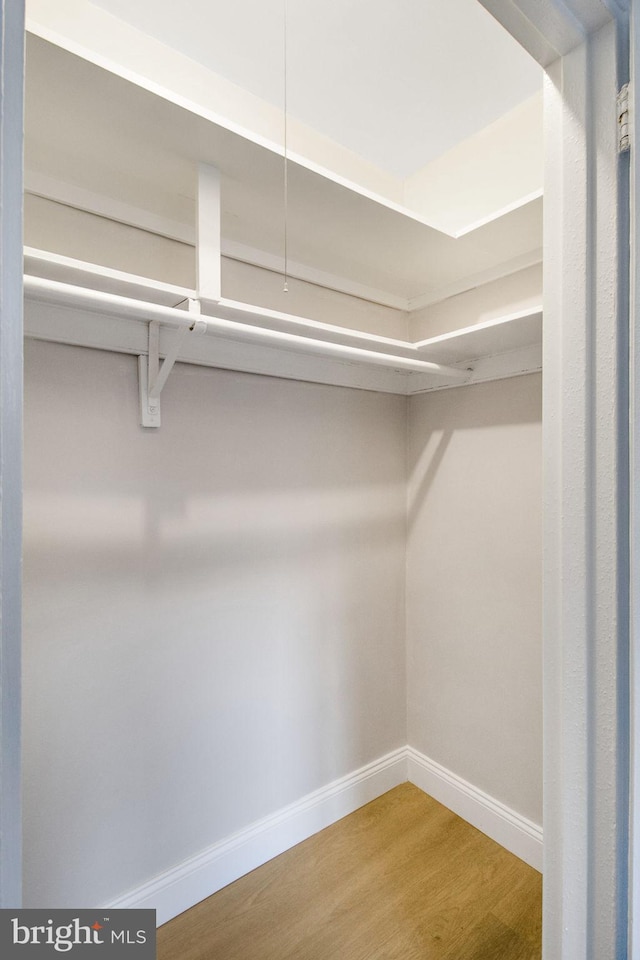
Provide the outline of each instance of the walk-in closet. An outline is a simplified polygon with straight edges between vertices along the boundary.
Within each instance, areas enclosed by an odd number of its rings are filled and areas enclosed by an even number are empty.
[[[25,183],[24,801],[24,906],[153,907],[161,924],[408,780],[411,803],[421,805],[416,787],[535,869],[542,870],[542,69],[476,0],[377,2],[159,2],[155,0],[35,0],[27,5]]]

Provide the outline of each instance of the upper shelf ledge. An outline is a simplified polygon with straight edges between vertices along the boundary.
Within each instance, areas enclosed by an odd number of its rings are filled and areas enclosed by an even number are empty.
[[[201,306],[209,336],[187,342],[176,359],[237,370],[402,394],[408,394],[540,370],[541,312],[540,306],[414,343],[317,321],[222,298],[219,302],[203,300]],[[182,308],[197,297],[196,291],[26,247],[25,256],[26,336],[131,353],[147,352],[146,326],[154,318],[168,328],[189,323],[189,314]],[[42,304],[73,309],[72,313],[43,315]]]

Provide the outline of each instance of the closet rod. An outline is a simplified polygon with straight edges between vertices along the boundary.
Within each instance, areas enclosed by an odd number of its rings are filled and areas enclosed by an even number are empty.
[[[283,348],[287,350],[349,361],[356,361],[408,371],[438,375],[450,379],[463,380],[469,377],[469,371],[426,360],[419,360],[274,330],[212,316],[197,315],[198,326],[206,322],[206,331],[231,339]],[[154,320],[175,327],[194,327],[194,315],[184,310],[37,277],[24,276],[24,294],[32,299],[74,308],[82,308],[108,315],[146,322]]]

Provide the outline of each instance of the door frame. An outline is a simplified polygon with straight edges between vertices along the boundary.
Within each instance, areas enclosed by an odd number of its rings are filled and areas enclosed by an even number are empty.
[[[22,881],[20,692],[21,648],[22,469],[22,362],[23,354],[22,309],[23,234],[22,227],[22,176],[24,35],[24,0],[0,0],[0,907],[20,906]]]
[[[638,830],[630,831],[631,695],[628,664],[632,652],[630,617],[640,597],[631,596],[630,490],[640,476],[640,464],[630,467],[630,437],[640,429],[640,406],[635,411],[630,428],[630,231],[629,154],[619,154],[615,93],[629,77],[629,3],[615,0],[479,0],[545,68],[545,142],[543,434],[544,440],[544,845],[543,950],[544,960],[613,960],[640,955],[628,863],[638,864]]]

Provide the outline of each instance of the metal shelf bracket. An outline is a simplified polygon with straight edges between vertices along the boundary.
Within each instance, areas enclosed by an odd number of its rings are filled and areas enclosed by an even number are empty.
[[[186,335],[193,332],[200,333],[205,332],[207,325],[206,320],[199,319],[200,311],[200,301],[189,298],[189,313],[193,315],[193,324],[177,327],[174,337],[161,365],[160,362],[160,320],[150,320],[148,327],[148,355],[139,355],[138,360],[140,407],[141,417],[140,422],[143,427],[159,428],[161,424],[160,394],[176,361]]]

